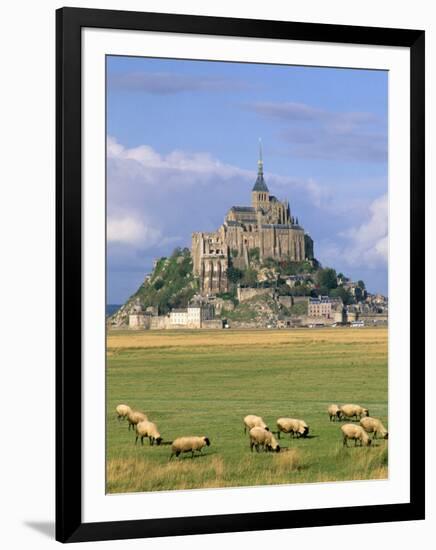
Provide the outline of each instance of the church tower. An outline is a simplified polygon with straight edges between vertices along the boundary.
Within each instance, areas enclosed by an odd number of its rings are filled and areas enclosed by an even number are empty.
[[[262,208],[267,208],[269,205],[269,190],[264,180],[263,170],[262,149],[261,141],[259,138],[259,150],[258,171],[257,178],[252,190],[252,205],[255,209]]]

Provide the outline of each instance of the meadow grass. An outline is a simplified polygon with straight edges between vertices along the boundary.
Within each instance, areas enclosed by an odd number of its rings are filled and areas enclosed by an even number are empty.
[[[358,403],[368,407],[371,415],[381,418],[387,427],[387,328],[349,329],[333,329],[184,331],[109,332],[107,344],[107,489],[109,493],[273,484],[386,478],[388,470],[387,444],[383,439],[370,448],[343,448],[339,422],[330,422],[326,410],[330,403]],[[134,433],[128,431],[127,422],[118,422],[114,409],[121,402],[146,413],[158,426],[165,444],[182,435],[208,435],[212,445],[203,450],[204,455],[191,459],[190,454],[169,461],[170,446],[135,445]],[[246,414],[259,414],[275,430],[275,420],[281,416],[302,418],[310,425],[310,437],[301,440],[282,436],[280,443],[285,453],[251,453],[242,420]]]

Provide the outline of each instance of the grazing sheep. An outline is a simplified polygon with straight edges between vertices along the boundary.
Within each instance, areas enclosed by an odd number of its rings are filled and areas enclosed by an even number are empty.
[[[207,445],[208,447],[211,444],[209,438],[205,436],[197,437],[199,436],[191,436],[187,437],[180,437],[173,441],[171,450],[170,461],[174,454],[177,458],[181,453],[191,452],[191,459],[194,455],[194,451],[198,451],[201,453],[203,447]]]
[[[294,437],[297,435],[297,437],[306,437],[309,432],[309,428],[307,424],[303,420],[290,418],[278,418],[277,421],[277,426],[279,430],[278,435],[280,439],[280,432],[288,433]]]
[[[332,404],[328,407],[327,411],[329,415],[330,421],[340,420],[342,416],[341,410],[339,406],[336,404]]]
[[[121,404],[116,407],[116,411],[117,415],[119,421],[123,420],[128,416],[129,412],[132,412],[130,407],[129,406],[124,404]]]
[[[137,411],[130,411],[127,416],[128,422],[129,422],[129,426],[128,428],[129,430],[140,422],[148,420],[146,415],[141,412]]]
[[[360,420],[361,417],[369,416],[369,410],[358,405],[351,404],[347,404],[340,407],[340,411],[343,417],[349,419],[355,418],[356,420]]]
[[[278,443],[273,434],[269,431],[261,427],[254,427],[249,431],[250,439],[250,448],[253,453],[253,447],[256,447],[256,451],[259,452],[259,448],[262,447],[266,451],[271,451],[280,452],[280,447]]]
[[[159,432],[155,423],[146,420],[139,422],[136,426],[136,436],[135,445],[139,437],[141,438],[141,444],[143,444],[144,437],[148,437],[150,445],[153,445],[155,441],[157,445],[160,445],[162,441],[162,438]]]
[[[341,429],[343,436],[343,445],[348,447],[348,439],[354,439],[356,447],[358,439],[360,442],[360,446],[364,445],[368,446],[371,444],[371,440],[366,432],[361,426],[353,424],[346,424],[341,427]]]
[[[373,433],[373,439],[375,439],[379,436],[385,439],[388,439],[388,432],[379,419],[373,418],[368,416],[360,419],[360,424],[364,429],[368,433]]]
[[[255,427],[259,427],[263,428],[268,431],[269,429],[268,427],[261,417],[254,415],[247,415],[244,419],[244,432],[245,434],[247,429],[250,430]]]

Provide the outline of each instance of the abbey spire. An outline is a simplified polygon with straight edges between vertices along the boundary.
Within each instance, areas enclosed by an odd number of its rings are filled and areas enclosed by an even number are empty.
[[[264,178],[263,169],[262,146],[261,140],[259,137],[259,150],[258,169],[257,178],[252,190],[252,206],[257,209],[267,206],[269,203],[269,190],[265,182]]]

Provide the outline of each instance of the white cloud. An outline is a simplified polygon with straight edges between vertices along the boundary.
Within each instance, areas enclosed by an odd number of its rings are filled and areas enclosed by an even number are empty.
[[[381,264],[386,265],[388,260],[388,197],[386,193],[372,202],[369,211],[369,219],[358,227],[350,230],[346,234],[351,240],[351,245],[346,253],[352,263],[360,262],[370,267],[375,267]]]
[[[359,267],[373,269],[386,267],[388,263],[388,195],[384,194],[373,201],[369,206],[367,216],[364,222],[357,226],[342,232],[338,234],[341,241],[337,242],[327,239],[320,243],[320,252],[321,260],[332,265],[339,261],[343,264],[353,267]]]
[[[129,216],[122,217],[109,217],[107,223],[107,241],[110,243],[116,243],[128,245],[141,245],[146,248],[153,246],[158,243],[162,236],[159,230],[151,226],[146,225],[144,220],[139,220]]]
[[[151,146],[143,145],[133,148],[126,148],[117,142],[114,138],[109,136],[107,140],[107,153],[108,159],[123,160],[132,160],[149,169],[172,171],[177,172],[178,176],[189,173],[193,175],[200,175],[204,177],[201,180],[189,178],[178,179],[180,183],[191,181],[195,183],[204,182],[209,178],[218,176],[224,179],[228,179],[237,176],[245,178],[253,178],[254,174],[252,171],[244,170],[234,166],[223,163],[208,153],[202,152],[196,152],[192,153],[179,150],[175,150],[166,155],[161,155],[155,151]]]

